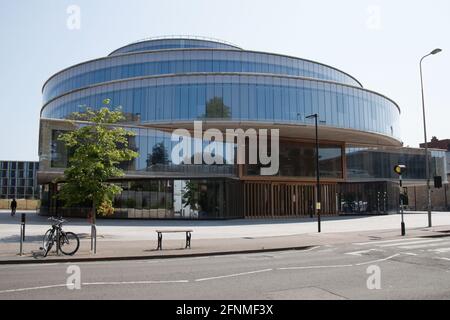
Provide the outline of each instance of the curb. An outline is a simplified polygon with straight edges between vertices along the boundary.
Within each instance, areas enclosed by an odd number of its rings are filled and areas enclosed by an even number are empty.
[[[152,255],[150,256],[127,256],[105,257],[68,258],[60,258],[45,260],[44,259],[40,260],[35,259],[33,260],[8,260],[0,261],[0,265],[29,264],[38,264],[59,263],[82,262],[116,261],[139,260],[162,259],[185,258],[190,258],[210,256],[217,256],[255,253],[268,252],[275,252],[296,250],[300,251],[309,249],[316,246],[312,245],[307,246],[274,248],[264,249],[253,249],[233,251],[204,252],[199,253],[185,254]]]

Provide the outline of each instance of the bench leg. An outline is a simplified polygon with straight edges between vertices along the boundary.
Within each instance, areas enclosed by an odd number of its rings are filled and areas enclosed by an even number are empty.
[[[158,243],[157,250],[162,250],[162,233],[158,233]]]
[[[191,234],[190,232],[186,232],[186,247],[184,248],[188,249],[186,248],[191,248]]]

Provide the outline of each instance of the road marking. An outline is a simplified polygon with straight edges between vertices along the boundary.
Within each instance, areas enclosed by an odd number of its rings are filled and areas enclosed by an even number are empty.
[[[308,249],[302,250],[291,250],[297,253],[304,252],[306,252],[311,251],[320,247],[322,246],[314,246]],[[290,250],[289,252],[291,252]]]
[[[400,254],[410,255],[412,256],[416,256],[419,254],[408,252],[401,252]]]
[[[428,249],[428,251],[442,253],[450,252],[450,248],[448,247],[444,248],[430,249]]]
[[[344,253],[350,255],[360,256],[365,253],[368,253],[372,251],[382,251],[384,250],[376,249],[368,249],[370,250],[366,250],[350,252]]]
[[[262,270],[252,271],[248,272],[232,274],[228,275],[219,276],[206,278],[197,279],[194,281],[198,282],[210,280],[226,278],[252,274],[261,273],[271,271],[274,269],[264,269]]]
[[[107,282],[90,282],[82,283],[81,286],[85,286],[106,285],[120,285],[141,284],[157,284],[180,283],[188,283],[190,280],[172,280],[163,281],[165,280],[159,281],[150,280],[148,281],[141,281]],[[74,285],[70,283],[68,284],[63,284],[43,286],[32,287],[15,289],[4,290],[0,290],[0,294],[3,293],[8,293],[28,291],[36,290],[47,289],[62,287],[66,287]]]
[[[407,245],[407,246],[415,244],[426,244],[436,242],[441,242],[445,240],[441,239],[429,239],[427,240],[416,241],[405,243],[400,243],[390,244],[380,245],[380,247],[387,247],[400,246]],[[403,247],[400,248],[410,248],[405,246]]]
[[[434,258],[436,259],[448,261],[450,261],[450,258],[442,257],[436,257],[438,258]]]
[[[347,265],[333,265],[315,266],[309,266],[291,267],[277,268],[277,270],[294,270],[309,269],[313,269],[332,268],[338,268],[347,267],[351,267],[354,265],[350,264],[345,264]]]
[[[166,280],[157,281],[153,280],[150,280],[146,281],[133,281],[113,282],[102,282],[82,283],[82,286],[86,286],[105,285],[120,285],[139,284],[156,284],[177,283],[187,283],[190,281],[188,280]]]
[[[67,285],[65,284],[59,284],[57,285],[53,285],[43,286],[33,287],[14,289],[4,290],[0,290],[0,293],[7,293],[18,292],[35,290],[44,289],[54,288],[61,287],[67,287]]]
[[[405,239],[400,239],[390,240],[374,241],[358,243],[352,243],[355,245],[362,245],[377,244],[390,243],[394,242],[411,241],[415,240],[419,240],[422,238],[407,238]]]
[[[401,248],[410,249],[425,248],[441,246],[445,246],[449,244],[448,242],[438,242],[440,243],[423,244],[407,246],[402,246],[398,248]]]
[[[395,254],[386,258],[370,261],[356,264],[355,265],[357,266],[369,264],[373,264],[374,263],[386,261],[391,259],[400,255],[399,253]]]

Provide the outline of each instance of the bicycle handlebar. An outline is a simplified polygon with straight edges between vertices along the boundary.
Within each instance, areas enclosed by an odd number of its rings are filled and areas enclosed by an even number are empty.
[[[67,221],[65,220],[60,217],[49,217],[48,220],[54,221],[59,223],[63,223]]]

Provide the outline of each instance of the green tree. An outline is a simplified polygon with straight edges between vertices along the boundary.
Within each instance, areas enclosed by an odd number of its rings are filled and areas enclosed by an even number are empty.
[[[128,148],[128,139],[135,134],[120,127],[114,127],[114,124],[124,119],[123,114],[117,107],[113,112],[106,106],[110,104],[109,98],[103,101],[104,106],[98,111],[88,107],[81,113],[72,113],[72,119],[87,122],[77,125],[76,129],[60,135],[58,139],[64,142],[67,148],[71,150],[68,162],[68,166],[64,172],[63,184],[58,196],[64,202],[65,206],[69,206],[87,202],[92,203],[92,214],[94,226],[97,213],[104,215],[112,214],[114,210],[112,203],[114,196],[123,190],[109,180],[125,175],[118,166],[121,162],[131,160],[137,157],[138,153]]]

